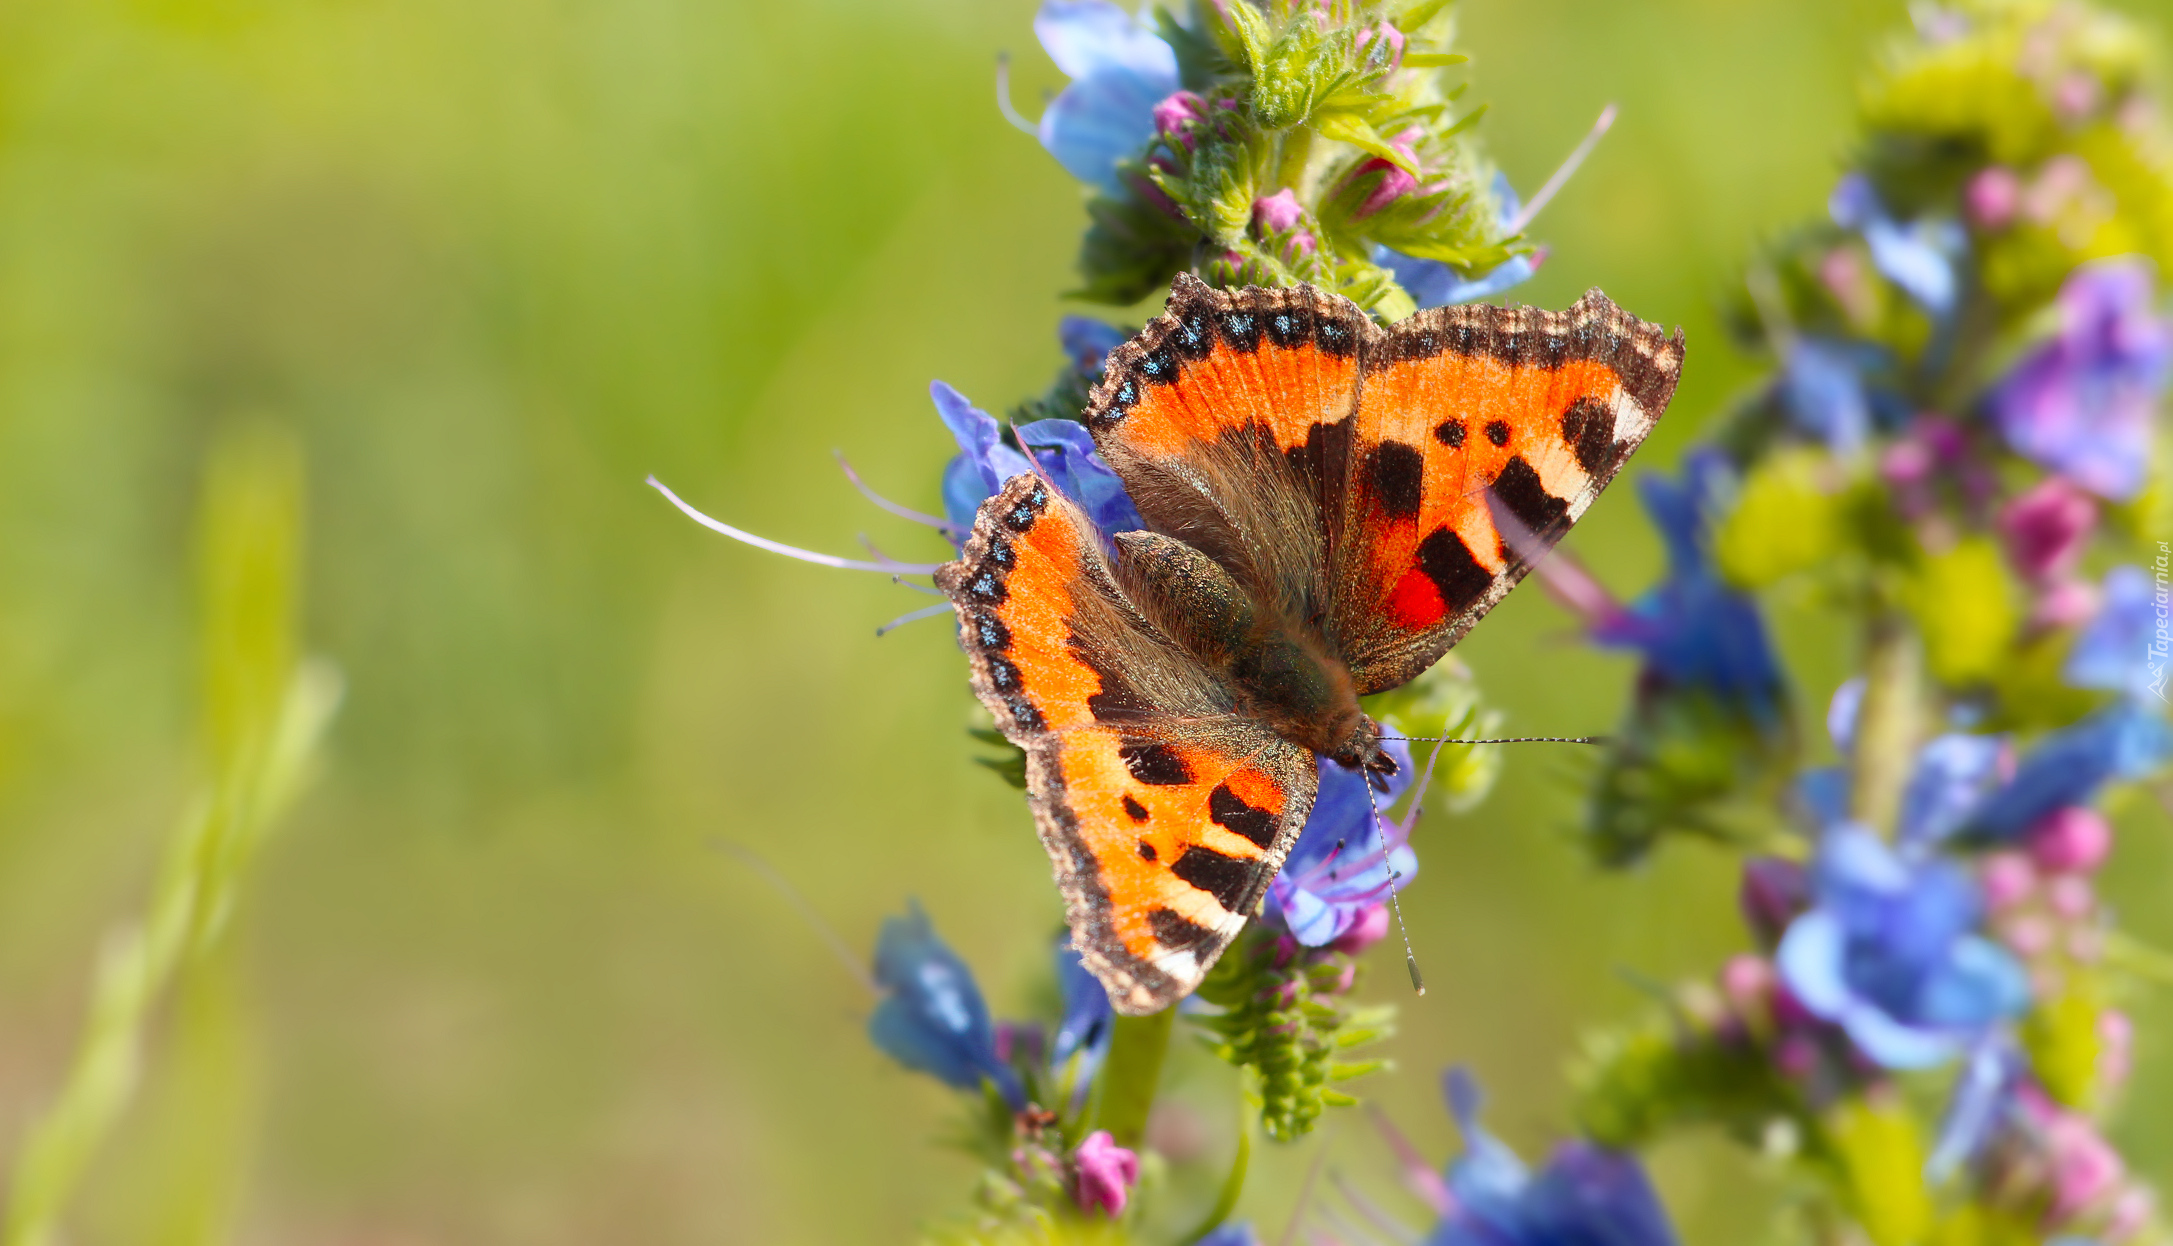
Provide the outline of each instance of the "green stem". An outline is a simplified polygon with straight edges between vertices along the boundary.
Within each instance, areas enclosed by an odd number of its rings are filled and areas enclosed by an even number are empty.
[[[1920,738],[1922,662],[1920,642],[1909,622],[1895,610],[1879,609],[1869,626],[1865,670],[1866,688],[1858,715],[1852,759],[1853,778],[1850,817],[1890,839],[1896,834],[1902,798]]]
[[[1156,1093],[1175,1018],[1174,1006],[1144,1017],[1116,1016],[1109,1055],[1102,1071],[1093,1117],[1095,1128],[1107,1130],[1118,1145],[1136,1149],[1141,1142]]]
[[[1199,1226],[1180,1240],[1187,1246],[1200,1242],[1224,1223],[1235,1210],[1245,1185],[1249,1164],[1254,1107],[1244,1096],[1240,1096],[1235,1157],[1218,1196],[1217,1202]]]

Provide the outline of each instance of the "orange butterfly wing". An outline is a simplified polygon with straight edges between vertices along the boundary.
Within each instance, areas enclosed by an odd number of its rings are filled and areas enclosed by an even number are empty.
[[[1198,663],[1154,632],[1116,589],[1097,534],[1083,514],[1037,479],[1021,476],[983,504],[961,558],[938,571],[937,582],[956,605],[975,689],[1007,737],[1027,752],[1030,805],[1066,904],[1074,943],[1122,1012],[1155,1012],[1192,991],[1251,914],[1309,814],[1318,778],[1313,754],[1232,713],[1232,694]]]
[[[1259,596],[1317,624],[1363,694],[1394,688],[1427,668],[1504,596],[1590,505],[1663,413],[1679,377],[1682,341],[1622,312],[1596,290],[1562,313],[1479,304],[1426,311],[1384,331],[1346,300],[1305,287],[1219,292],[1180,274],[1166,313],[1113,353],[1084,419],[1151,528],[1207,551]],[[1495,515],[1513,517],[1515,532],[1501,532]]]
[[[1595,290],[1561,313],[1478,304],[1422,311],[1368,342],[1350,441],[1350,498],[1338,558],[1341,571],[1330,624],[1362,693],[1394,688],[1426,669],[1483,617],[1576,522],[1654,427],[1672,396],[1680,371],[1683,340],[1626,314]]]

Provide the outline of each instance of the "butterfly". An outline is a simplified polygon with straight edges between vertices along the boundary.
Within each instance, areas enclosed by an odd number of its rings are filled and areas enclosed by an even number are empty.
[[[1318,789],[1319,757],[1378,775],[1395,768],[1359,698],[1398,687],[1427,669],[1497,604],[1588,508],[1662,416],[1679,378],[1683,338],[1626,314],[1595,289],[1563,313],[1480,304],[1425,310],[1383,330],[1350,301],[1308,286],[1217,291],[1187,274],[1177,277],[1164,313],[1111,353],[1082,420],[1147,526],[1107,538],[1041,475],[1016,475],[981,505],[962,554],[934,577],[954,605],[975,692],[1026,759],[1029,802],[1066,906],[1073,944],[1123,1014],[1150,1014],[1189,994],[1243,927],[1304,826]]]

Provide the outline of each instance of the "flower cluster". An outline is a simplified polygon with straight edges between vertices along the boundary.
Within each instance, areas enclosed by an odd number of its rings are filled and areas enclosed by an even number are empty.
[[[2173,348],[2160,274],[2173,242],[2159,225],[2173,189],[2155,156],[2158,120],[2139,87],[2143,43],[2130,26],[2080,5],[1978,0],[1913,10],[1918,26],[1867,82],[1859,157],[1831,194],[1826,220],[1782,237],[1751,265],[1732,314],[1745,345],[1771,357],[1770,381],[1733,412],[1715,447],[1692,454],[1687,480],[1647,499],[1671,551],[1671,578],[1641,602],[1660,626],[1625,629],[1623,608],[1573,567],[1553,573],[1600,643],[1636,647],[1644,660],[1623,755],[1658,754],[1714,785],[1692,802],[1661,782],[1595,784],[1592,837],[1603,861],[1624,862],[1676,832],[1715,837],[1715,806],[1747,847],[1741,904],[1755,947],[1674,994],[1671,1018],[1595,1037],[1579,1073],[1583,1121],[1596,1139],[1633,1147],[1689,1122],[1718,1122],[1747,1144],[1794,1159],[1874,1244],[2162,1240],[2149,1197],[2098,1129],[2126,1073],[2131,1025],[2114,1003],[2139,955],[2095,893],[2114,835],[2100,807],[2109,788],[2154,774],[2173,754],[2152,660],[2153,588],[2132,524],[2164,482],[2161,409]],[[1861,672],[1832,697],[1826,723],[1839,764],[1802,768],[1785,724],[1784,682],[1758,622],[1761,593],[1826,602],[1861,639]],[[1700,688],[1743,728],[1701,736],[1653,715],[1654,699],[1684,684]]]
[[[1521,234],[1532,212],[1482,158],[1468,135],[1479,109],[1457,110],[1461,88],[1447,87],[1441,70],[1464,59],[1449,52],[1451,32],[1445,0],[1304,2],[1293,0],[1198,0],[1182,8],[1151,8],[1136,18],[1108,0],[1047,0],[1034,24],[1045,51],[1070,81],[1032,128],[1059,163],[1088,189],[1091,224],[1079,261],[1086,297],[1130,305],[1188,269],[1216,285],[1285,285],[1302,281],[1343,294],[1388,320],[1425,306],[1487,298],[1529,278],[1542,256]]]

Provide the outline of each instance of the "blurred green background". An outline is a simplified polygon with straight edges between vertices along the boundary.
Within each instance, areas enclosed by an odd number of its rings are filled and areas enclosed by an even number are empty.
[[[861,503],[829,459],[842,446],[879,490],[930,508],[947,446],[924,392],[938,375],[994,408],[1039,390],[1059,362],[1053,331],[1083,215],[1076,186],[993,109],[994,55],[1015,50],[1022,103],[1062,81],[1033,45],[1027,0],[707,0],[86,0],[0,4],[0,1159],[66,1068],[101,933],[141,906],[160,842],[199,774],[189,530],[204,447],[237,418],[292,426],[309,456],[307,646],[342,665],[350,688],[323,773],[248,881],[237,966],[214,992],[237,1020],[219,1107],[167,1059],[84,1187],[72,1241],[179,1241],[170,1212],[240,1138],[235,1241],[303,1244],[899,1242],[964,1202],[973,1169],[938,1144],[951,1095],[890,1065],[861,1035],[869,1000],[775,891],[707,841],[756,847],[856,946],[915,895],[1008,1013],[1034,998],[1059,905],[1020,800],[967,761],[971,701],[948,629],[927,622],[877,641],[873,625],[924,602],[886,582],[763,556],[696,529],[640,484],[653,470],[699,506],[772,537],[848,554],[860,529],[899,557],[936,557],[940,544]],[[1901,4],[1463,0],[1463,36],[1490,146],[1520,188],[1533,188],[1610,99],[1623,120],[1536,229],[1554,253],[1523,299],[1563,307],[1588,285],[1690,335],[1685,384],[1643,465],[1666,465],[1753,372],[1722,343],[1711,300],[1753,238],[1822,207],[1849,132],[1852,79]],[[1599,877],[1576,852],[1574,768],[1557,750],[1528,747],[1478,812],[1424,824],[1407,911],[1431,992],[1404,1002],[1398,1073],[1359,1084],[1434,1156],[1454,1145],[1433,1078],[1450,1060],[1470,1062],[1494,1092],[1493,1123],[1528,1152],[1567,1128],[1562,1070],[1581,1028],[1640,1008],[1633,979],[1703,972],[1741,943],[1728,860],[1690,846],[1629,877]],[[1628,666],[1575,644],[1569,617],[1527,589],[1459,648],[1518,733],[1605,731],[1620,711]],[[1660,1182],[1691,1243],[1754,1242],[1780,1189],[1719,1141],[1688,1139],[1655,1157]],[[2173,999],[2138,1000],[2140,1071],[2119,1137],[2149,1176],[2173,1187]],[[2135,934],[2173,945],[2173,832],[2163,811],[2137,801],[2109,884]],[[1606,497],[1570,543],[1618,591],[1642,588],[1660,556],[1626,488]],[[1851,660],[1844,637],[1785,604],[1778,617],[1809,723]],[[1324,1131],[1337,1167],[1385,1189],[1386,1155],[1358,1112]],[[1278,1230],[1309,1151],[1264,1160],[1248,1206]],[[1213,1068],[1186,1091],[1210,1169],[1228,1143]],[[1371,992],[1398,999],[1400,971],[1382,963]]]

